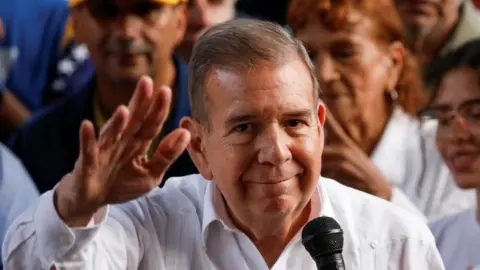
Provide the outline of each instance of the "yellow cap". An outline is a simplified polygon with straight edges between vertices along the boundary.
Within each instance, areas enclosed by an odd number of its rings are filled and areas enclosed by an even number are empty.
[[[174,5],[182,3],[186,3],[189,1],[187,0],[150,0],[152,1],[164,4],[169,4]],[[74,7],[81,3],[85,1],[86,0],[69,0],[70,7]]]

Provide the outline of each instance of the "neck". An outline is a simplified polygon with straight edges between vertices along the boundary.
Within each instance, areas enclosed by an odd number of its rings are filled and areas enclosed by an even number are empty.
[[[427,64],[437,56],[439,52],[448,40],[454,31],[459,19],[459,12],[452,12],[452,16],[446,16],[438,23],[429,30],[428,33],[416,33],[415,35],[411,35],[407,36],[407,42],[408,46],[412,51],[416,58],[420,66]]]
[[[100,108],[103,114],[107,119],[111,116],[118,106],[128,104],[133,93],[136,87],[137,81],[112,80],[107,76],[97,73],[96,90],[98,94]],[[166,85],[173,88],[176,74],[174,62],[170,60],[164,67],[157,69],[155,73],[152,77],[154,84],[154,89],[162,85]],[[172,99],[175,98],[173,94]]]
[[[269,267],[271,269],[288,244],[306,223],[308,222],[311,211],[311,203],[309,202],[300,206],[299,206],[297,210],[287,216],[281,216],[265,217],[267,216],[256,217],[248,220],[254,220],[254,222],[246,223],[240,222],[233,214],[229,212],[233,222],[237,227],[247,235],[254,244],[262,256]]]

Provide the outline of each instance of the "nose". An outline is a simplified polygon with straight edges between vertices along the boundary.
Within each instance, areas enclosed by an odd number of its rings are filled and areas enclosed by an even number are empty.
[[[334,61],[332,58],[324,54],[319,54],[315,57],[314,62],[316,71],[318,79],[322,82],[327,82],[331,81],[336,80],[339,78],[339,74]]]
[[[462,142],[467,140],[470,138],[471,134],[470,130],[469,125],[465,119],[461,116],[460,115],[456,115],[454,120],[452,124],[451,135],[451,139],[455,142]]]
[[[113,32],[117,37],[120,37],[125,40],[131,40],[135,38],[139,34],[141,27],[141,20],[135,16],[129,14],[125,14],[127,15],[121,16],[115,21]]]
[[[191,7],[189,7],[189,23],[191,27],[196,28],[204,28],[209,26],[210,22],[208,12],[208,3],[205,3],[205,1],[194,1]]]
[[[291,139],[289,135],[281,128],[279,126],[273,127],[267,130],[260,135],[257,142],[258,154],[258,162],[261,164],[268,164],[276,166],[280,165],[291,159],[292,157],[289,147],[291,143]]]

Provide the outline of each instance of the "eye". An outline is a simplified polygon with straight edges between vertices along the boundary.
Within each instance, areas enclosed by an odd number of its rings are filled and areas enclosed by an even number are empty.
[[[285,124],[286,127],[289,128],[300,128],[304,126],[305,126],[305,122],[301,120],[295,119],[290,119],[292,120],[287,120]]]
[[[341,59],[348,59],[354,56],[355,54],[355,50],[354,52],[353,48],[337,48],[332,51],[332,55],[334,58]]]
[[[243,133],[250,132],[253,128],[252,124],[246,123],[245,124],[241,124],[236,126],[233,128],[233,132]]]

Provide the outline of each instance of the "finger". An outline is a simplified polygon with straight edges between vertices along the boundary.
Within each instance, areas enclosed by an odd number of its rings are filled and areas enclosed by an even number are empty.
[[[140,129],[153,100],[153,83],[152,79],[147,76],[143,76],[139,81],[132,97],[128,105],[128,108],[130,115],[128,123],[122,136],[126,141],[130,140],[133,135]]]
[[[117,109],[109,120],[105,124],[101,130],[99,135],[98,144],[100,149],[108,149],[114,146],[115,143],[120,139],[122,134],[125,129],[128,122],[129,116],[129,112],[126,106],[122,105],[117,108]]]
[[[345,144],[349,144],[353,143],[353,142],[347,133],[344,129],[335,118],[332,113],[328,110],[327,111],[327,117],[325,122],[325,126],[327,130],[328,133],[327,138],[327,142],[337,141],[341,142]]]
[[[191,135],[187,130],[178,128],[169,134],[162,140],[152,158],[147,162],[146,166],[153,178],[161,179],[168,168],[185,150],[190,141]]]
[[[357,169],[355,165],[349,162],[344,161],[344,162],[327,163],[322,166],[322,174],[347,186],[360,190],[365,191],[365,188],[362,182],[357,179],[360,179],[361,172]]]
[[[350,151],[345,147],[339,146],[325,146],[323,150],[322,156],[322,160],[328,161],[330,160],[332,161],[337,160],[343,160],[348,159],[346,160],[351,160],[352,156]]]
[[[86,120],[82,122],[80,129],[80,154],[79,159],[82,173],[88,173],[96,166],[97,162],[98,152],[95,135],[95,130],[93,125],[90,121]]]
[[[132,142],[132,147],[130,150],[133,154],[138,155],[144,155],[147,151],[151,145],[152,140],[153,140],[160,134],[161,130],[170,110],[170,106],[172,93],[169,87],[163,85],[159,90],[140,129],[133,137],[135,138],[135,142]]]

